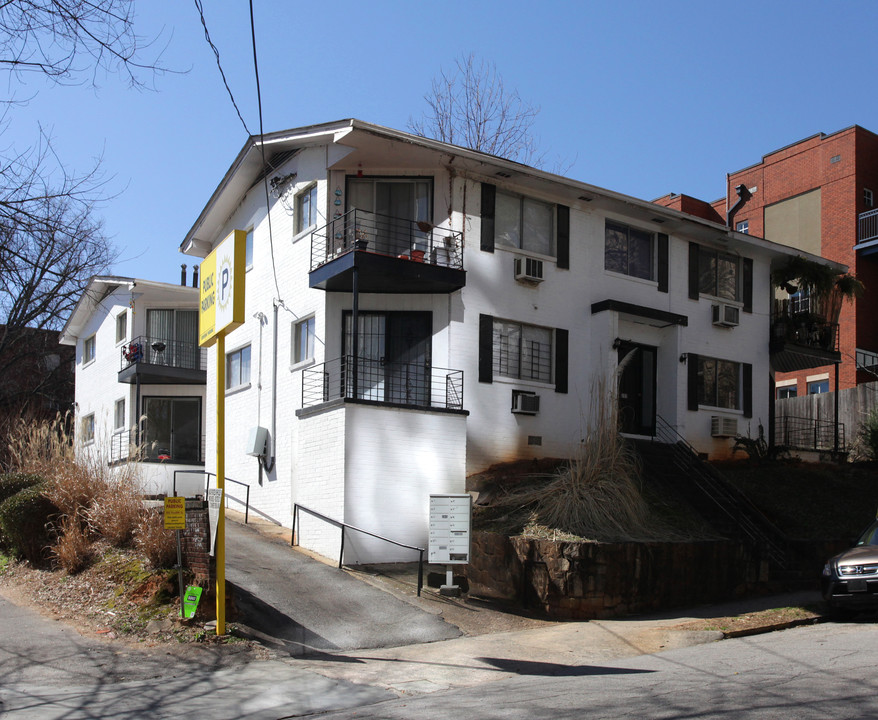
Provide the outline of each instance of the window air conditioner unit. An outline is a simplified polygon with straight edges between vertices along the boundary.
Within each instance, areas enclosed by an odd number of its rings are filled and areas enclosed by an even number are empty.
[[[733,437],[737,435],[737,418],[724,416],[711,416],[711,437]]]
[[[723,303],[724,304],[715,304],[711,306],[712,316],[712,325],[720,327],[735,327],[739,325],[740,319],[740,308],[736,306]]]
[[[535,415],[539,412],[540,400],[540,396],[532,392],[518,391],[514,390],[512,393],[512,413],[517,414]]]
[[[543,261],[537,259],[526,257],[517,257],[514,262],[514,269],[515,279],[532,282],[543,282]]]

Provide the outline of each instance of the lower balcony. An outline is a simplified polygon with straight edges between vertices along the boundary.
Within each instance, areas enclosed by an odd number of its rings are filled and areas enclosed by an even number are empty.
[[[311,264],[309,280],[310,287],[337,292],[352,292],[356,283],[358,292],[375,293],[450,293],[465,286],[466,276],[463,266],[463,242],[461,234],[423,221],[414,221],[355,209],[313,232],[311,239]]]
[[[439,368],[422,363],[387,362],[380,360],[347,356],[305,369],[302,378],[302,409],[308,409],[334,401],[346,401],[418,409],[463,412],[463,371]]]
[[[788,300],[775,302],[775,311],[771,321],[771,335],[769,347],[771,366],[777,372],[792,372],[835,364],[841,362],[841,354],[839,350],[839,328],[838,323],[828,321],[823,315],[813,312],[793,312]]]
[[[193,342],[171,341],[165,339],[146,336],[139,336],[121,347],[119,382],[131,384],[138,382],[142,384],[206,384],[206,375],[207,359],[206,350]]]
[[[147,462],[186,465],[203,465],[205,453],[205,436],[178,432],[151,437],[148,430],[141,431],[139,439],[136,430],[114,433],[111,438],[110,455],[110,465],[129,461],[136,462]]]

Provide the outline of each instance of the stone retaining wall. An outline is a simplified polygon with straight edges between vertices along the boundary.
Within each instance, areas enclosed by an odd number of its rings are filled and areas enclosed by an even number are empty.
[[[767,560],[755,556],[741,543],[730,541],[707,541],[688,543],[617,543],[557,542],[516,537],[512,538],[492,533],[474,532],[471,562],[466,568],[471,594],[500,600],[539,610],[557,619],[586,619],[610,617],[722,601],[769,589],[773,581]],[[814,584],[819,579],[820,565],[813,570]],[[813,552],[814,557],[828,558],[819,549]]]

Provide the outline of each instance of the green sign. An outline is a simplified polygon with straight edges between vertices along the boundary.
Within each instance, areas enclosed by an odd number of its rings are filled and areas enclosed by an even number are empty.
[[[186,588],[183,598],[183,605],[184,617],[187,619],[191,619],[194,615],[197,609],[202,593],[202,588],[197,586],[190,586]]]

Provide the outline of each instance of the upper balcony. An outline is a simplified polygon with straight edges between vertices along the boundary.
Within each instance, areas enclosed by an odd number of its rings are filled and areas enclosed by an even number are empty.
[[[337,292],[353,292],[356,271],[358,292],[375,293],[450,293],[465,286],[466,274],[463,268],[463,241],[461,233],[420,221],[413,221],[354,209],[312,233],[311,248],[310,287]]]
[[[859,214],[858,219],[858,230],[857,243],[855,247],[856,252],[861,255],[870,255],[878,253],[878,209],[875,209]]]
[[[121,347],[120,369],[117,381],[132,384],[191,384],[206,385],[207,351],[194,343],[144,336],[140,336]]]
[[[771,322],[771,337],[769,347],[771,366],[776,372],[791,372],[829,365],[841,362],[841,354],[839,350],[839,328],[838,323],[828,321],[820,311],[819,305],[812,299],[807,307],[788,299],[775,299]]]

